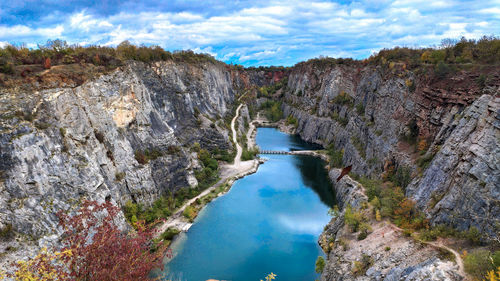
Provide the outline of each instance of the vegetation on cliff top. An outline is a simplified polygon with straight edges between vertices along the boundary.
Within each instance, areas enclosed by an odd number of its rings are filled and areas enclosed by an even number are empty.
[[[32,65],[36,64],[41,65],[47,69],[55,65],[60,65],[78,63],[90,63],[112,69],[122,65],[128,60],[132,60],[141,61],[147,63],[158,61],[172,60],[177,62],[200,63],[206,62],[219,63],[214,57],[208,54],[198,54],[190,50],[169,52],[158,46],[136,46],[127,41],[120,43],[117,47],[93,46],[84,47],[76,45],[68,45],[64,40],[48,40],[45,45],[38,45],[38,49],[30,49],[23,45],[16,46],[12,45],[8,45],[0,49],[0,72],[7,74],[14,74],[15,65]]]
[[[320,56],[319,58],[315,58],[296,64],[295,67],[305,66],[311,64],[318,68],[324,68],[333,65],[349,65],[362,66],[367,64],[376,65],[382,65],[391,62],[398,62],[405,63],[408,69],[415,68],[424,64],[430,64],[439,65],[438,72],[442,74],[447,71],[447,64],[462,64],[466,63],[477,64],[500,64],[500,38],[493,36],[484,36],[478,40],[472,39],[467,39],[463,37],[459,40],[449,39],[443,39],[439,47],[425,48],[396,47],[388,49],[383,49],[366,60],[355,60],[348,58],[335,58]]]

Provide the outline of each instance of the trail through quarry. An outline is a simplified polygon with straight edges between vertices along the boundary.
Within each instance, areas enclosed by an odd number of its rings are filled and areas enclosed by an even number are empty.
[[[174,228],[182,231],[186,231],[191,227],[192,223],[188,222],[183,216],[184,210],[198,199],[202,198],[223,184],[229,181],[233,181],[248,174],[256,172],[259,164],[258,160],[241,161],[242,149],[237,140],[237,133],[235,128],[235,124],[241,108],[245,104],[240,104],[237,109],[234,117],[231,122],[232,138],[236,146],[237,152],[233,164],[220,165],[220,172],[219,176],[220,178],[217,183],[203,191],[198,195],[192,198],[185,203],[178,209],[175,212],[170,218],[157,229],[157,236],[164,232],[170,228]]]

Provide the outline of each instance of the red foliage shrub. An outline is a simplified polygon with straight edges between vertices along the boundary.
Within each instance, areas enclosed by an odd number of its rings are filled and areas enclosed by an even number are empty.
[[[60,224],[64,230],[63,242],[65,246],[63,250],[71,250],[72,255],[65,261],[68,267],[71,279],[78,280],[119,280],[123,281],[134,280],[147,280],[152,269],[161,267],[164,256],[171,257],[171,253],[163,245],[155,249],[152,241],[154,233],[151,229],[146,229],[143,224],[138,224],[137,232],[127,234],[120,231],[114,222],[120,209],[109,202],[101,204],[91,201],[85,201],[77,213],[72,217],[59,211]]]
[[[50,69],[51,67],[51,59],[49,58],[45,58],[44,63],[44,68],[46,69]]]

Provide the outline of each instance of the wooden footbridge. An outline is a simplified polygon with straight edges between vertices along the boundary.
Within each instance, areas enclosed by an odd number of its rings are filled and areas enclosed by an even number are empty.
[[[292,154],[291,151],[282,151],[266,150],[259,150],[259,154],[281,154],[285,155],[288,154]]]
[[[289,151],[271,150],[259,150],[259,154],[272,154],[291,155],[316,155],[316,151],[312,150],[301,150]]]

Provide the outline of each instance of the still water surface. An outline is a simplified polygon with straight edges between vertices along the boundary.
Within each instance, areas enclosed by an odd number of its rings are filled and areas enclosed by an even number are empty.
[[[319,276],[314,272],[316,258],[323,253],[317,243],[318,237],[330,219],[327,213],[329,207],[334,205],[334,195],[322,160],[308,156],[276,155],[263,155],[268,161],[261,165],[256,173],[237,181],[227,194],[213,201],[201,212],[188,232],[179,236],[172,246],[175,257],[165,265],[165,273],[174,280],[200,281],[210,279],[242,281],[257,281],[263,279],[270,272],[277,274],[277,280],[297,281],[314,280]],[[273,128],[258,128],[256,142],[262,150],[284,150],[313,149],[317,147],[302,141],[298,137],[285,134]]]

